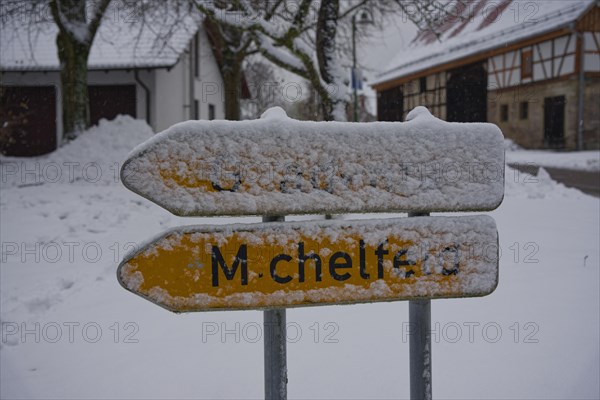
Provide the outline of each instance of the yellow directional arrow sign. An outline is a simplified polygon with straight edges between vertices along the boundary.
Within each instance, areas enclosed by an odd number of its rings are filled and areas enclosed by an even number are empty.
[[[485,216],[467,217],[430,217],[367,221],[344,221],[272,223],[213,227],[191,227],[172,230],[127,257],[118,268],[118,279],[124,287],[171,311],[182,312],[227,309],[252,309],[415,299],[481,296],[492,292],[498,283],[498,240],[496,226],[492,218]]]

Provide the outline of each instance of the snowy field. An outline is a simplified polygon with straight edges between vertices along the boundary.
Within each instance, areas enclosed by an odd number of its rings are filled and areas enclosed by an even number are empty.
[[[262,313],[254,311],[174,315],[126,291],[117,283],[115,270],[122,257],[131,247],[166,229],[184,224],[254,222],[259,218],[179,218],[124,188],[118,180],[118,170],[128,151],[153,134],[143,122],[121,116],[113,122],[105,122],[49,156],[35,159],[1,159],[0,231],[2,246],[0,277],[2,340],[0,344],[0,397],[8,399],[201,398],[263,398]],[[600,200],[552,181],[543,171],[536,178],[507,168],[505,200],[496,211],[489,213],[497,221],[501,250],[499,287],[490,297],[432,301],[433,369],[433,398],[454,399],[598,399],[600,395],[600,267]],[[288,311],[288,398],[367,399],[409,398],[407,302],[292,309]],[[344,216],[348,218],[389,218],[382,214]]]

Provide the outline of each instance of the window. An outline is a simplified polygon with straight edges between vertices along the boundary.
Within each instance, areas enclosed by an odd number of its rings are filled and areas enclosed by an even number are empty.
[[[427,78],[425,77],[421,77],[419,83],[420,89],[420,93],[424,93],[427,89]]]
[[[197,32],[195,36],[193,42],[194,46],[193,53],[194,71],[194,75],[197,79],[198,78],[200,74],[200,54],[199,43],[200,39],[199,37],[199,33]]]
[[[531,50],[525,50],[521,51],[521,79],[530,78],[532,77],[533,71],[533,54]]]
[[[200,119],[200,115],[199,102],[198,100],[194,100],[194,119],[196,119],[196,120]]]
[[[500,121],[504,122],[508,121],[509,117],[509,111],[508,104],[502,104],[500,107]]]
[[[525,120],[528,119],[528,102],[521,102],[520,104],[519,111],[519,115],[521,120]]]
[[[404,94],[402,86],[397,86],[397,87],[380,92],[377,95],[377,113],[379,121],[403,121],[404,105]]]
[[[215,107],[213,104],[209,104],[208,107],[208,119],[210,120],[214,120],[215,118]]]

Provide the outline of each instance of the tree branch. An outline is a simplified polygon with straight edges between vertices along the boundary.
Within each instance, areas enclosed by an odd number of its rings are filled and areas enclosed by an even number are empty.
[[[89,34],[88,34],[90,38],[94,38],[95,35],[99,27],[106,10],[112,0],[100,0],[96,5],[93,16],[91,20],[88,24],[88,30]]]

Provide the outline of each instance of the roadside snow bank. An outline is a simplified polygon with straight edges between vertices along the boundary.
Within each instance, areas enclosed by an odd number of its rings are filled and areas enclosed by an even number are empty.
[[[516,197],[532,199],[559,198],[580,198],[588,195],[577,189],[567,187],[563,184],[553,180],[545,169],[541,168],[536,176],[514,169],[507,165],[505,172],[505,196],[510,197]]]
[[[506,164],[517,164],[546,167],[597,172],[600,172],[600,151],[559,152],[548,150],[523,150],[516,149],[516,151],[507,147],[505,142],[506,155]]]
[[[121,115],[112,120],[101,119],[99,124],[92,127],[83,133],[76,139],[59,148],[55,151],[44,156],[28,158],[6,157],[0,155],[0,188],[41,185],[48,183],[68,183],[115,184],[119,182],[120,163],[133,148],[151,137],[154,133],[144,120],[137,120],[129,116]]]
[[[522,150],[524,149],[512,140],[507,138],[505,138],[504,141],[504,148],[506,152],[509,152]]]

